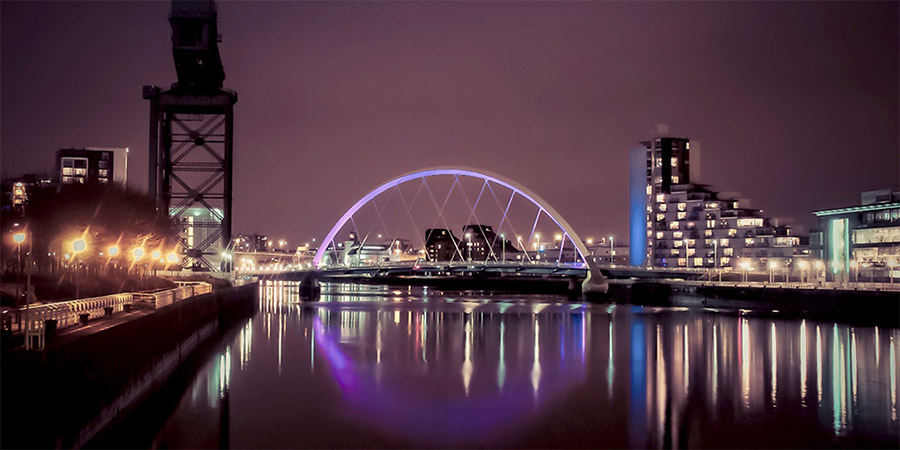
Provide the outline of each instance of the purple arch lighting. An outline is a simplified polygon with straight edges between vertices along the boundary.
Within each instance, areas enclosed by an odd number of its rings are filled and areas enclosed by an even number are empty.
[[[567,222],[560,215],[556,210],[536,194],[517,182],[493,173],[468,168],[452,166],[445,166],[420,170],[401,175],[377,187],[364,196],[345,212],[328,233],[318,249],[313,261],[316,267],[320,266],[321,260],[334,237],[353,215],[375,197],[389,189],[409,181],[435,176],[448,175],[473,177],[506,187],[528,200],[547,214],[550,219],[566,233],[575,246],[582,260],[587,263],[585,255],[589,253],[582,240]]]

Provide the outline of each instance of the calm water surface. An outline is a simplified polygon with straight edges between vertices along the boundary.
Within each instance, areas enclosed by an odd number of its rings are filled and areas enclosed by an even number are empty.
[[[898,358],[900,330],[727,311],[573,303],[563,297],[444,293],[422,288],[327,284],[320,302],[301,303],[295,284],[270,282],[261,287],[259,312],[219,346],[219,351],[207,361],[154,441],[156,447],[432,447],[790,447],[898,446]]]

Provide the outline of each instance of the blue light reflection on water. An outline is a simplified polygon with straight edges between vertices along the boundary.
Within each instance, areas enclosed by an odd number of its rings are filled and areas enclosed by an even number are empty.
[[[226,420],[230,445],[238,447],[437,447],[484,446],[570,447],[757,446],[844,446],[850,444],[889,445],[897,442],[897,360],[898,330],[789,319],[734,312],[576,304],[554,296],[502,296],[454,294],[450,302],[442,292],[418,288],[351,285],[326,285],[320,303],[300,303],[291,284],[269,284],[262,287],[260,309],[201,370],[155,441],[158,447],[216,447]]]

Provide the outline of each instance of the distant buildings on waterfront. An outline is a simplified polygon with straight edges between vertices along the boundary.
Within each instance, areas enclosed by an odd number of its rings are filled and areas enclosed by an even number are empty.
[[[629,211],[630,264],[637,266],[695,268],[737,267],[747,268],[764,268],[771,262],[782,266],[789,263],[793,257],[805,255],[808,237],[797,235],[795,228],[763,215],[761,210],[749,208],[747,201],[717,192],[710,187],[699,183],[700,164],[697,146],[688,139],[661,135],[643,143],[630,152]]]
[[[111,148],[87,147],[85,148],[75,148],[61,149],[57,151],[55,161],[55,179],[62,184],[96,182],[105,184],[113,181],[123,184],[127,184],[127,166],[128,148]]]

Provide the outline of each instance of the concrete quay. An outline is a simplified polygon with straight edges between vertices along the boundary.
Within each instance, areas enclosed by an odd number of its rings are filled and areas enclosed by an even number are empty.
[[[98,319],[90,326],[76,327],[49,340],[43,351],[8,350],[2,353],[2,383],[0,393],[3,397],[0,445],[5,448],[78,448],[84,446],[100,431],[119,420],[164,385],[171,376],[207,343],[254,312],[258,294],[258,285],[254,283],[190,297],[155,310],[134,310],[109,319]]]

